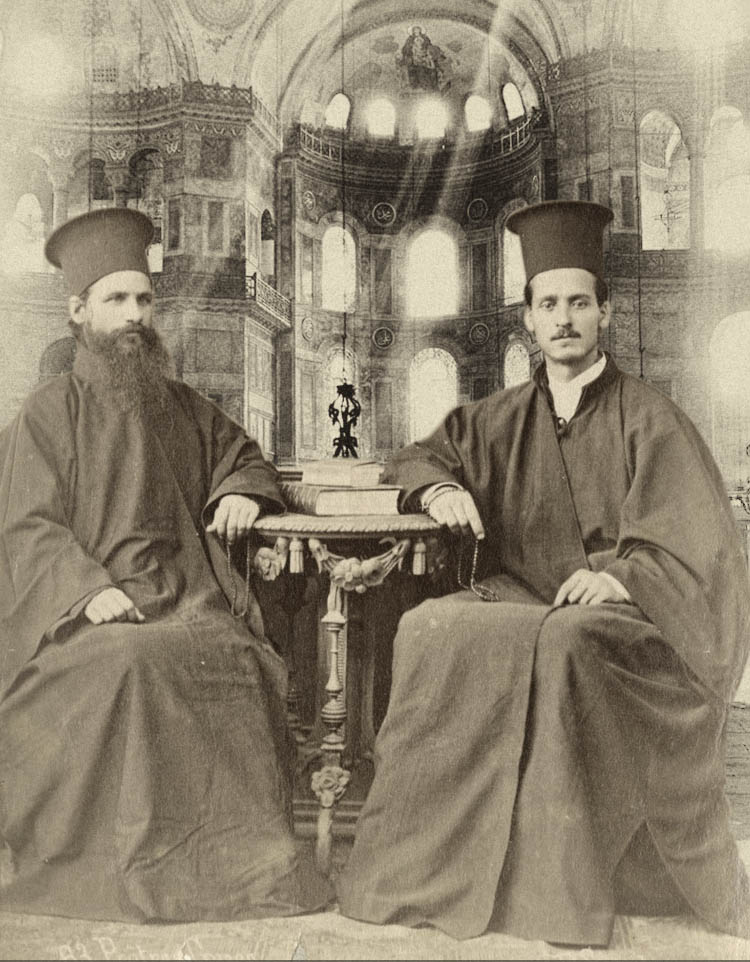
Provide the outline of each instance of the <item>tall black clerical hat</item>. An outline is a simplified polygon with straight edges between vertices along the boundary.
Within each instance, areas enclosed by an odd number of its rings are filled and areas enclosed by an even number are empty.
[[[133,270],[150,275],[146,251],[154,235],[154,225],[146,215],[134,209],[116,207],[95,210],[69,220],[52,233],[45,246],[45,255],[52,264],[62,270],[69,293],[79,295],[98,279],[116,271]]]
[[[538,273],[559,268],[583,268],[605,281],[603,242],[603,229],[613,218],[613,212],[608,208],[592,202],[559,200],[545,202],[522,208],[510,215],[506,223],[508,229],[520,237],[527,282]]]

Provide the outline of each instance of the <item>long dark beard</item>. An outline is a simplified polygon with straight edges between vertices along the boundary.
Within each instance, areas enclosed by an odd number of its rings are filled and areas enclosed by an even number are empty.
[[[166,379],[173,375],[173,367],[168,351],[156,330],[135,325],[115,332],[94,331],[88,319],[83,326],[83,343],[100,361],[112,391],[113,399],[126,410],[139,410],[164,407],[167,397]]]

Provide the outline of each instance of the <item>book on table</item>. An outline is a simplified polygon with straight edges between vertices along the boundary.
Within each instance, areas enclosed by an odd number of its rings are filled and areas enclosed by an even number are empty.
[[[334,485],[312,484],[299,481],[282,481],[281,486],[282,495],[290,511],[321,516],[350,515],[366,515],[399,514],[398,501],[401,488],[395,485],[375,484],[370,486],[356,485]]]
[[[302,483],[329,486],[360,486],[373,487],[378,485],[383,469],[383,464],[373,460],[364,461],[357,459],[325,459],[302,463]]]

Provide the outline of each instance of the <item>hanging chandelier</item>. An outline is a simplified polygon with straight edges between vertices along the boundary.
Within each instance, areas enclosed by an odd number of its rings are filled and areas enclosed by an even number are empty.
[[[355,385],[347,381],[346,369],[347,313],[348,303],[343,302],[342,353],[342,382],[336,386],[336,396],[328,406],[328,415],[334,426],[338,426],[338,434],[333,440],[333,457],[358,458],[358,439],[352,432],[357,424],[361,413],[361,405],[357,398]],[[341,236],[342,250],[341,266],[346,263],[346,209],[347,205],[346,184],[345,149],[347,132],[345,128],[342,132],[341,145],[341,165],[340,169],[341,185],[342,232]],[[342,0],[341,5],[340,38],[341,60],[341,91],[345,89],[344,44],[344,4]]]
[[[328,415],[334,426],[339,425],[339,432],[333,443],[334,457],[358,457],[358,439],[352,432],[358,421],[361,410],[361,405],[355,396],[356,390],[355,385],[345,382],[336,386],[337,396],[330,404],[328,410]]]

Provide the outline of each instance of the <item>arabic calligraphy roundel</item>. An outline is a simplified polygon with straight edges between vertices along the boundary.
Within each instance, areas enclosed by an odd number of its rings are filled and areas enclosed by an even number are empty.
[[[372,219],[378,226],[385,227],[392,225],[396,219],[396,211],[393,205],[388,202],[383,201],[376,204],[372,210]]]

